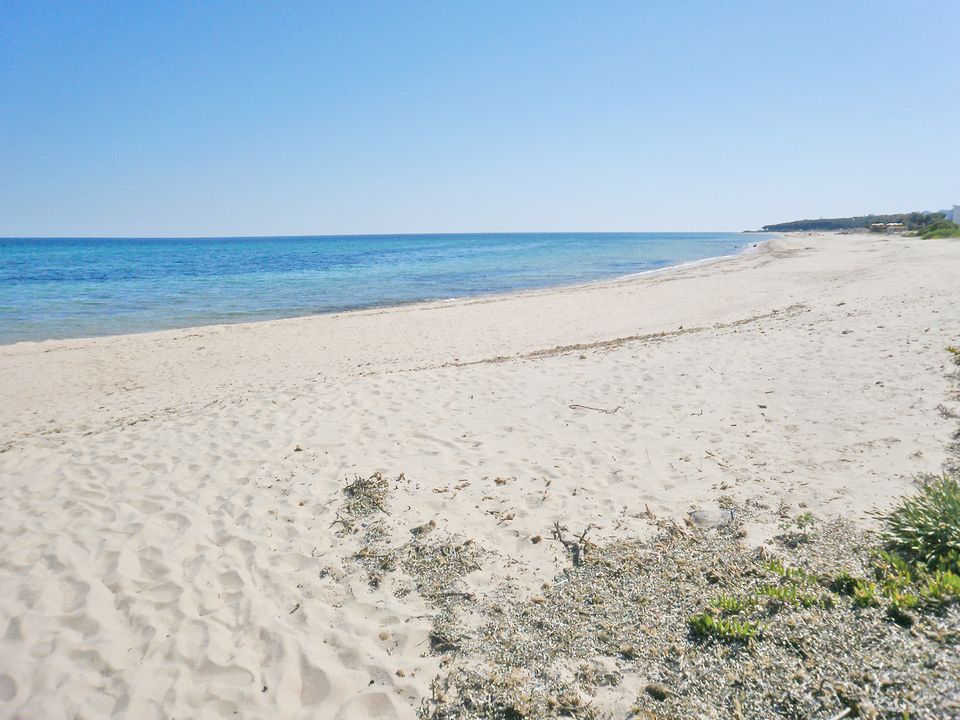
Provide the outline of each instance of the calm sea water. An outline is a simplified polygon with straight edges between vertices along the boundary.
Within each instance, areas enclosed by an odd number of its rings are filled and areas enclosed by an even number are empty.
[[[291,237],[194,239],[0,239],[0,343],[138,332],[219,323],[278,318],[588,282],[733,253],[762,238],[732,233],[661,234],[645,233],[572,233]]]

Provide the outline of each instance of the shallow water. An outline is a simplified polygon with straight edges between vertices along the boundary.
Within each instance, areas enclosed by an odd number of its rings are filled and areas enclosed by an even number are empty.
[[[94,336],[286,317],[595,281],[733,253],[763,238],[735,233],[589,233],[533,234],[492,234],[149,239],[0,239],[0,343],[57,338]]]

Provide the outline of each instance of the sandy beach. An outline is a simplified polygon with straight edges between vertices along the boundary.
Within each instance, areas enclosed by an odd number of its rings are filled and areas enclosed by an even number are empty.
[[[871,513],[912,489],[916,473],[939,471],[954,427],[938,410],[950,391],[948,347],[960,338],[957,292],[960,242],[887,236],[822,234],[781,237],[739,256],[612,282],[505,296],[264,322],[92,339],[23,343],[0,348],[0,718],[414,718],[442,664],[429,641],[435,605],[398,570],[374,585],[363,562],[366,517],[348,518],[344,487],[379,472],[391,489],[381,544],[403,545],[416,535],[471,541],[485,556],[457,587],[475,603],[531,597],[570,562],[566,548],[549,534],[555,522],[598,541],[651,536],[651,517],[684,519],[689,511],[751,506],[744,541],[761,546],[775,533],[782,516],[806,512],[870,527]]]

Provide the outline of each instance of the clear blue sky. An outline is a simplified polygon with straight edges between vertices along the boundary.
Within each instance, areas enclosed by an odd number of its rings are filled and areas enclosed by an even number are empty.
[[[640,2],[208,2],[6,2],[0,3],[0,235],[220,235],[563,230],[736,230],[796,218],[946,207],[960,199],[960,2]]]

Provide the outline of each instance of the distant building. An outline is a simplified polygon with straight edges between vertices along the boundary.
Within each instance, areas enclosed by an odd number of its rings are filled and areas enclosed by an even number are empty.
[[[955,223],[960,224],[960,205],[954,205],[951,213],[952,217],[952,221]]]
[[[887,223],[873,223],[869,226],[870,232],[891,233],[897,233],[902,232],[906,229],[904,223],[894,222]]]

